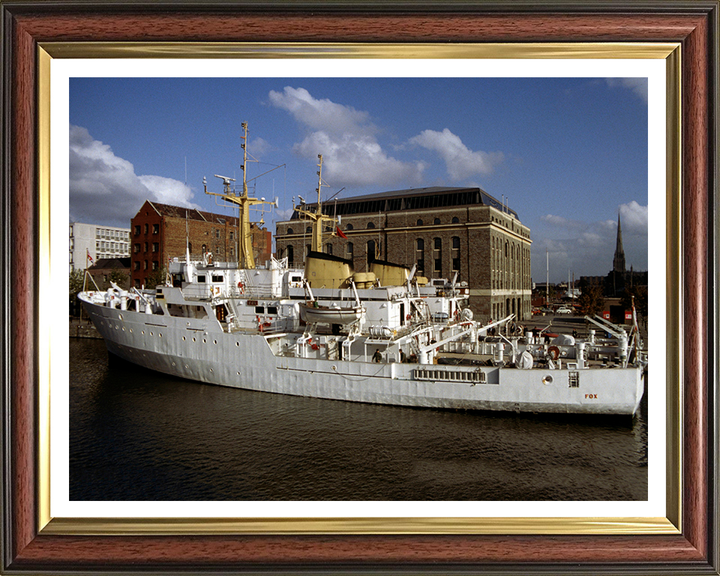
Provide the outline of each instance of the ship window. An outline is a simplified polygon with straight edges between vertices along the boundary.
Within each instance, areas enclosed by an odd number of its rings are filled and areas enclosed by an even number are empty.
[[[580,387],[579,386],[579,374],[578,372],[570,371],[568,377],[569,375],[569,387],[576,388]]]
[[[223,276],[221,275],[212,275],[212,282],[214,283],[218,283],[223,282]]]
[[[268,309],[268,314],[277,315],[278,311],[276,306],[269,306]]]
[[[205,283],[206,281],[206,276],[204,275],[198,275],[197,278],[197,282],[200,283]]]
[[[260,305],[259,305],[255,307],[255,313],[258,314],[263,314],[265,313],[265,309],[264,306]]]
[[[300,282],[302,281],[302,277],[300,276],[293,276],[292,278],[291,276],[291,281],[294,282]]]

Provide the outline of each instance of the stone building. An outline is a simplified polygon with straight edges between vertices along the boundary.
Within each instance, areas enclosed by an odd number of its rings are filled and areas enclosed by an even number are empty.
[[[184,259],[186,254],[186,242],[189,242],[191,258],[197,261],[210,252],[214,261],[237,262],[238,256],[238,221],[236,217],[227,216],[154,202],[146,201],[131,221],[130,237],[131,245],[131,272],[133,286],[147,286],[149,280],[157,279],[162,270],[166,268],[168,261],[174,258]],[[254,256],[257,263],[264,264],[272,256],[272,236],[270,231],[252,222],[251,227]]]
[[[470,291],[470,305],[478,319],[497,319],[514,312],[520,319],[528,319],[531,315],[530,229],[520,222],[515,212],[479,188],[457,188],[431,187],[387,192],[344,199],[322,205],[324,214],[341,216],[340,230],[347,238],[331,234],[335,228],[327,227],[323,242],[323,252],[353,260],[355,271],[366,271],[368,260],[378,259],[400,264],[410,268],[415,264],[419,277],[452,279],[457,271],[459,282],[466,282]],[[278,257],[287,257],[294,266],[302,266],[311,242],[311,224],[294,214],[290,220],[277,223],[276,246]]]

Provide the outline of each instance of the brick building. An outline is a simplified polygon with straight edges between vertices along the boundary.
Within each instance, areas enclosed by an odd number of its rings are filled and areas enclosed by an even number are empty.
[[[191,259],[200,260],[204,254],[211,253],[214,261],[237,262],[238,256],[238,221],[236,217],[227,216],[154,202],[146,201],[131,221],[130,237],[131,243],[131,272],[133,286],[147,286],[149,280],[158,280],[170,259],[177,258],[184,259],[186,254],[186,241],[189,240]],[[253,250],[256,262],[263,264],[270,259],[272,252],[272,236],[270,231],[252,222],[251,226]]]
[[[520,222],[516,213],[479,188],[454,188],[434,187],[387,192],[345,199],[323,205],[323,213],[341,215],[341,228],[347,239],[331,235],[328,228],[323,239],[323,252],[353,260],[355,271],[365,271],[369,257],[385,260],[410,267],[416,265],[418,275],[430,278],[452,278],[458,271],[458,282],[467,282],[471,293],[470,305],[478,318],[497,319],[514,312],[523,320],[531,317],[530,229]],[[287,257],[295,266],[302,266],[311,243],[310,222],[301,220],[295,212],[290,220],[277,223],[276,248],[279,257]]]

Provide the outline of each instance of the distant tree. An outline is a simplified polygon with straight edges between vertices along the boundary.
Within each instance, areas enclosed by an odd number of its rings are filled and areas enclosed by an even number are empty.
[[[634,285],[635,286],[626,286],[621,301],[621,305],[627,310],[631,310],[634,297],[634,304],[637,312],[644,317],[647,317],[648,305],[648,294],[647,287]]]
[[[164,266],[163,269],[159,268],[153,271],[149,274],[147,283],[146,288],[153,289],[158,285],[164,285],[167,273],[167,270]]]
[[[70,272],[69,279],[69,294],[71,298],[75,298],[77,294],[83,290],[84,271],[80,270],[74,270]]]
[[[128,275],[120,269],[114,269],[110,274],[108,280],[108,288],[110,285],[110,281],[121,287],[126,283],[128,279]]]
[[[581,314],[592,316],[601,313],[604,308],[604,302],[603,293],[601,287],[596,285],[587,285],[578,299]]]

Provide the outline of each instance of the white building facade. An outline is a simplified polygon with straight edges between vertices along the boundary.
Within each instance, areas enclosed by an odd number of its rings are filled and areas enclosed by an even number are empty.
[[[81,270],[91,265],[87,258],[87,253],[95,261],[102,259],[123,258],[130,257],[130,229],[79,223],[70,223],[69,230],[69,265],[70,273],[74,270]]]

